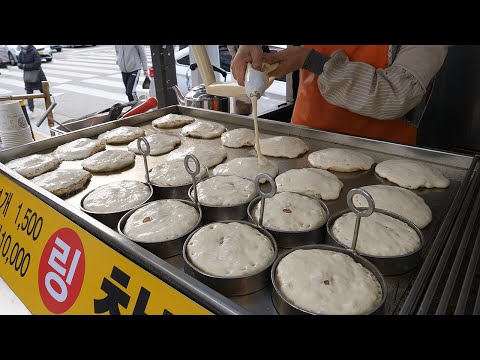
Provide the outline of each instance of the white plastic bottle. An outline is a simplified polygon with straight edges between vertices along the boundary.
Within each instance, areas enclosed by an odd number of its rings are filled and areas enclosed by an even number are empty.
[[[254,97],[259,98],[263,95],[269,85],[269,78],[267,72],[254,70],[250,63],[248,63],[245,75],[245,87],[246,95],[250,98]]]

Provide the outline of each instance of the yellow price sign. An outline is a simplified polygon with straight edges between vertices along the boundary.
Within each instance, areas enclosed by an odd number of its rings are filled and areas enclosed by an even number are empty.
[[[211,314],[209,311],[120,254],[39,199],[3,175],[0,175],[0,275],[33,314]]]

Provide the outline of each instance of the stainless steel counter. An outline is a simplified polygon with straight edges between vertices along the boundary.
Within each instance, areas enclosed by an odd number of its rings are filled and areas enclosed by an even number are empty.
[[[413,190],[432,208],[433,220],[423,231],[426,242],[423,252],[423,259],[428,254],[431,244],[443,222],[448,219],[450,206],[462,185],[473,158],[468,156],[443,152],[325,132],[304,127],[261,119],[259,125],[262,134],[267,136],[276,135],[286,135],[297,136],[303,139],[309,147],[309,152],[296,159],[268,158],[278,165],[281,173],[293,168],[310,167],[306,158],[310,152],[329,147],[338,147],[358,150],[373,157],[375,164],[388,159],[407,158],[425,162],[439,170],[450,179],[451,183],[447,189],[431,189]],[[0,161],[5,162],[12,159],[34,153],[47,153],[52,151],[59,145],[81,137],[90,137],[95,138],[98,134],[122,125],[136,125],[144,128],[147,134],[156,131],[150,124],[153,119],[171,112],[181,113],[203,119],[220,122],[230,130],[239,127],[253,128],[253,120],[249,117],[178,106],[173,106],[122,120],[97,125],[25,146],[0,152]],[[67,206],[71,209],[80,209],[79,203],[85,193],[102,184],[123,179],[131,179],[143,181],[145,175],[142,156],[137,156],[134,166],[124,171],[111,173],[107,175],[94,175],[87,188],[64,201],[54,196],[55,201],[60,208]],[[344,184],[339,199],[326,202],[331,214],[346,208],[346,194],[352,188],[367,185],[392,183],[376,175],[373,167],[368,171],[349,173],[334,172]],[[415,270],[400,276],[387,276],[388,294],[385,310],[387,314],[396,314],[419,270]],[[268,287],[253,294],[230,298],[234,303],[255,314],[277,314],[269,295],[272,288]],[[183,272],[183,260],[181,255],[166,259],[167,263],[179,270],[180,277],[195,287],[199,283]],[[228,160],[243,156],[255,156],[255,150],[251,147],[238,149],[227,148]],[[112,231],[88,216],[83,215],[91,219],[89,227],[93,227],[103,240],[112,237]],[[201,142],[221,147],[220,139],[204,140],[182,137],[182,147]],[[60,168],[81,168],[80,161],[66,161],[61,164]],[[150,168],[164,161],[167,155],[148,158]],[[134,260],[138,251],[142,253],[138,246],[133,246],[126,254]],[[164,264],[165,261],[153,255],[153,263]],[[126,145],[118,146],[107,145],[107,148],[126,149]],[[28,187],[40,189],[27,180]],[[171,133],[179,133],[179,129],[166,130]],[[217,298],[225,298],[214,292]]]

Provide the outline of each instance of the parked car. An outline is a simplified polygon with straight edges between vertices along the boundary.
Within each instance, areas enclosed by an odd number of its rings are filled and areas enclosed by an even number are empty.
[[[177,50],[180,47],[175,47],[175,55],[177,79],[177,86],[184,96],[192,87],[191,80],[191,75],[189,53],[189,48],[187,47]],[[262,97],[259,103],[259,113],[269,110],[274,110],[277,106],[286,102],[286,86],[285,77],[274,81]],[[219,49],[220,53],[220,67],[227,72],[226,81],[229,82],[234,80],[234,79],[230,71],[231,56],[226,46],[220,45]],[[280,45],[270,45],[269,48],[273,51],[279,51],[286,47]],[[219,74],[216,71],[215,74]]]
[[[62,50],[62,45],[49,45],[52,50],[56,50],[57,52],[61,52]]]
[[[38,51],[40,55],[42,58],[42,62],[49,62],[53,60],[52,50],[51,49],[49,45],[33,45]],[[21,50],[21,46],[19,45],[8,45],[8,53],[9,61],[11,65],[16,65],[18,61],[18,54],[19,54]]]
[[[63,45],[61,46],[73,48],[77,47],[90,46],[97,46],[95,45]]]
[[[8,46],[6,45],[0,45],[0,68],[3,67],[3,68],[6,67],[6,64],[9,63],[8,52]]]

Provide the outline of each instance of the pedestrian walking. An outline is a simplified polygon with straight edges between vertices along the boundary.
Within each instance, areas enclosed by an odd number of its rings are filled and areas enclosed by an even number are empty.
[[[33,90],[38,90],[43,93],[42,85],[42,81],[48,81],[41,66],[41,58],[39,53],[33,45],[21,45],[21,50],[18,56],[17,66],[24,71],[23,77],[24,79],[26,94],[33,94]],[[28,99],[29,118],[34,119],[34,99]]]
[[[117,58],[117,64],[121,70],[123,82],[125,86],[127,96],[129,101],[139,100],[136,91],[142,68],[145,76],[147,76],[148,65],[144,45],[115,45],[115,49]]]

